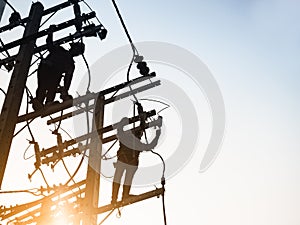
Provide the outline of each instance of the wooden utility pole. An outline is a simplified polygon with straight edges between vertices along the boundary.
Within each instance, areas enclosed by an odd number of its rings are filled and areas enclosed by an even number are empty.
[[[86,184],[85,198],[84,203],[84,212],[83,225],[97,225],[97,214],[94,213],[94,209],[98,207],[100,188],[100,176],[101,166],[102,144],[102,139],[103,135],[102,132],[99,132],[99,136],[97,135],[91,138],[91,146],[89,152],[88,167],[87,171]],[[96,132],[103,128],[104,112],[104,107],[105,103],[103,95],[99,95],[96,101],[94,113],[93,118],[93,131]]]
[[[7,92],[7,93],[2,109],[0,119],[0,184],[0,189],[2,183],[12,141],[15,128],[22,99],[27,79],[27,77],[34,49],[36,38],[21,45],[16,59],[16,63],[14,69]],[[42,4],[38,2],[32,4],[30,12],[23,36],[23,38],[34,34],[38,32],[44,8]]]

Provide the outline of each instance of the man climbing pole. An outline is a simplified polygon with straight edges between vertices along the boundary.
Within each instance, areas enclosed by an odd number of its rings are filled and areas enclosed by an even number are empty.
[[[122,176],[125,171],[125,179],[123,184],[123,188],[122,199],[123,200],[131,196],[130,193],[131,186],[134,175],[137,170],[139,162],[139,158],[140,152],[144,151],[148,151],[152,149],[156,146],[161,133],[161,129],[156,130],[156,135],[154,139],[149,144],[145,144],[140,141],[143,134],[143,129],[138,129],[126,131],[123,130],[125,126],[129,123],[129,119],[126,117],[119,122],[117,129],[117,134],[119,141],[120,146],[117,154],[118,160],[114,165],[116,170],[115,170],[112,188],[112,196],[111,203],[114,204],[117,202],[119,189]]]
[[[32,100],[34,111],[42,108],[44,104],[54,103],[53,102],[61,80],[64,74],[64,84],[62,88],[60,88],[61,98],[64,101],[72,98],[72,96],[68,94],[69,87],[70,87],[75,67],[75,63],[72,57],[78,56],[84,53],[85,46],[82,42],[74,43],[70,44],[71,48],[69,50],[65,50],[63,47],[54,45],[53,42],[53,33],[54,27],[52,24],[49,28],[49,33],[46,41],[49,52],[48,56],[44,59],[42,59],[38,68],[37,74],[38,82],[38,87],[36,91],[36,98]]]

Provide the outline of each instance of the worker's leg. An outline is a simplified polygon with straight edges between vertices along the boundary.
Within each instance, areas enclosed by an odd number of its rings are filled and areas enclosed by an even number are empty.
[[[40,102],[38,103],[43,104],[43,102],[46,96],[46,90],[44,86],[39,86],[36,91],[36,99]]]
[[[130,197],[130,191],[134,175],[136,172],[138,167],[136,166],[128,165],[126,169],[126,173],[124,182],[123,187],[122,199],[124,200],[126,198]]]
[[[39,110],[43,108],[43,102],[45,98],[46,94],[46,89],[43,87],[38,87],[36,91],[36,98],[34,98],[31,100],[32,106],[35,111]]]
[[[48,90],[46,98],[46,104],[49,103],[53,102],[54,101],[57,90],[58,87],[62,76],[60,75],[62,74],[53,72],[51,75],[51,79],[48,79],[49,84],[48,86]]]
[[[46,70],[41,66],[42,67],[38,68],[37,75],[38,83],[38,87],[36,91],[36,98],[42,105],[46,96],[47,88],[47,78],[46,80],[47,75],[48,75]]]
[[[112,186],[112,195],[111,202],[112,204],[117,202],[118,195],[121,179],[125,169],[123,165],[122,166],[120,162],[117,162],[115,165],[116,170],[115,171],[114,178]]]
[[[38,83],[38,87],[36,91],[36,98],[33,98],[31,102],[32,104],[32,106],[35,111],[39,110],[43,108],[43,103],[45,99],[47,91],[47,82],[44,78],[48,75],[44,73],[46,72],[43,68],[39,68],[37,73]]]

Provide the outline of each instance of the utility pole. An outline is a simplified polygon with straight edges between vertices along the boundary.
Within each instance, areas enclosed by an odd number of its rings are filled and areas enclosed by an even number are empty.
[[[84,212],[83,225],[97,225],[97,214],[93,213],[94,209],[98,207],[100,188],[100,177],[101,165],[102,145],[102,141],[103,133],[98,131],[99,135],[97,135],[91,138],[91,146],[89,152],[88,167],[87,171],[86,184],[86,188],[84,204]],[[94,113],[93,118],[93,131],[96,132],[103,128],[104,112],[104,95],[99,95],[96,101]]]
[[[0,119],[0,141],[1,145],[0,154],[0,189],[3,179],[6,165],[8,158],[11,145],[21,103],[26,83],[28,73],[32,57],[34,51],[34,47],[36,39],[32,39],[26,43],[20,45],[19,53],[18,53],[15,66],[10,82],[5,100],[3,105],[1,114]],[[29,18],[24,31],[23,38],[34,34],[38,32],[43,12],[43,5],[39,2],[35,2],[37,3],[33,3],[30,11]]]
[[[0,21],[1,21],[4,10],[6,3],[4,0],[0,0]]]

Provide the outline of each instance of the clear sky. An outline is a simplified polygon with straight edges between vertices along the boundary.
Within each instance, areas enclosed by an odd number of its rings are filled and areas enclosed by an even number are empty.
[[[189,82],[185,83],[178,79],[176,84],[187,92],[198,114],[199,132],[198,148],[186,166],[166,181],[166,209],[168,224],[179,225],[184,223],[213,225],[226,224],[234,225],[247,224],[263,225],[267,224],[278,225],[286,224],[293,225],[300,224],[299,210],[300,194],[300,151],[299,139],[300,131],[299,79],[300,66],[299,62],[300,54],[300,2],[296,0],[228,1],[215,0],[209,1],[198,0],[180,1],[165,0],[139,1],[135,0],[117,2],[134,42],[157,41],[178,45],[196,55],[208,68],[218,84],[224,99],[226,114],[226,131],[220,153],[210,168],[204,172],[199,173],[199,166],[205,152],[211,129],[211,119],[205,98],[201,91],[192,91],[195,87]],[[98,59],[116,48],[127,44],[127,40],[113,7],[111,1],[87,1],[109,32],[106,40],[90,39],[86,40],[86,57],[93,66]],[[10,156],[3,187],[4,190],[38,187],[43,184],[39,176],[34,177],[31,184],[26,177],[33,169],[33,159],[24,161],[23,154],[27,145],[26,138],[31,138],[25,130],[15,141]],[[123,208],[120,220],[113,214],[105,224],[163,224],[161,200],[155,198]],[[183,122],[188,118],[178,118],[174,124],[169,120],[165,128],[166,132],[165,137],[158,149],[167,159],[172,153],[172,149],[167,149],[167,145],[177,138],[178,134],[167,127],[180,125],[179,120]],[[85,70],[82,60],[78,60],[71,91],[74,96]],[[8,205],[32,200],[31,196],[0,196],[0,205]],[[31,1],[10,0],[11,4],[24,16],[29,12]],[[104,180],[101,198],[107,203],[110,197],[110,183]],[[67,176],[58,177],[45,167],[45,171],[52,183],[64,182]],[[0,70],[0,87],[6,90],[10,75]],[[3,38],[6,43],[21,35],[22,29],[12,32]],[[45,132],[34,131],[39,139],[45,139],[50,132],[45,127]],[[163,115],[167,122],[168,117],[174,119],[178,114],[171,109]],[[36,77],[32,76],[27,83],[34,94]],[[6,24],[10,10],[7,6],[0,24]],[[45,9],[62,1],[43,1]],[[48,148],[55,143],[55,136],[43,142]],[[72,11],[53,17],[53,22],[61,20]],[[174,68],[162,68],[156,65],[157,70],[173,72]],[[32,126],[36,129],[46,124],[38,122]],[[133,192],[141,193],[144,189],[135,187]],[[147,163],[150,158],[143,156],[142,162]],[[0,92],[0,104],[4,98]],[[160,75],[166,79],[171,75]],[[68,164],[74,163],[69,159]],[[67,123],[63,126],[72,126]],[[145,190],[153,188],[148,186]]]

